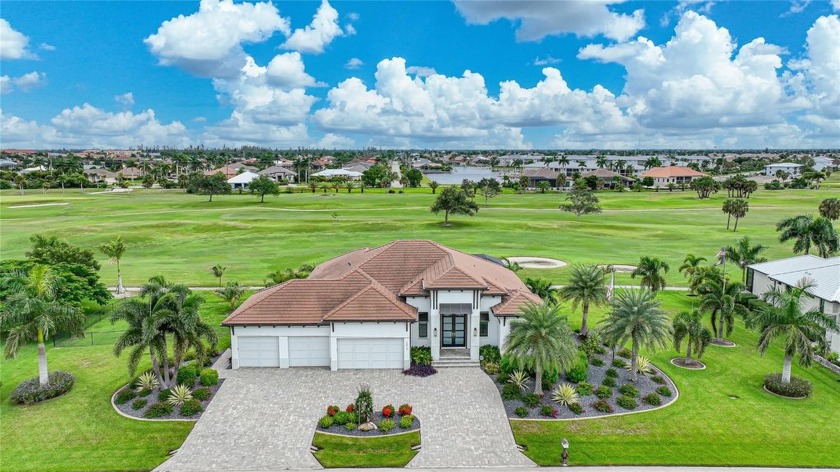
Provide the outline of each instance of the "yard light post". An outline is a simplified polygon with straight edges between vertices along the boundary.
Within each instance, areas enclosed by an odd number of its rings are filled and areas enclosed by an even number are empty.
[[[569,441],[565,438],[563,438],[561,442],[562,447],[563,451],[561,455],[562,462],[562,466],[564,467],[568,466],[568,459],[569,455],[568,451],[569,445]]]

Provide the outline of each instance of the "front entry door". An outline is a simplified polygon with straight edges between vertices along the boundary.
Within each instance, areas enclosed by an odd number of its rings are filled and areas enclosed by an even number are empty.
[[[466,315],[442,315],[442,338],[441,342],[442,347],[466,347]]]

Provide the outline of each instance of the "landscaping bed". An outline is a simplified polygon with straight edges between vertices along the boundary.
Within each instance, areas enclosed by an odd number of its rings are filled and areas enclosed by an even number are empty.
[[[677,397],[677,389],[669,377],[653,365],[649,374],[639,374],[635,382],[630,381],[630,371],[622,364],[629,365],[629,358],[615,356],[615,365],[611,354],[600,348],[599,353],[594,353],[587,357],[582,356],[577,366],[565,375],[560,374],[556,380],[544,378],[542,398],[533,394],[534,380],[531,376],[526,382],[527,388],[519,394],[511,393],[519,389],[509,382],[509,377],[502,373],[491,376],[501,395],[506,413],[510,419],[522,419],[565,420],[602,417],[618,414],[656,409],[671,404]],[[563,384],[574,387],[579,407],[571,405],[562,405],[552,399],[552,392]],[[629,353],[619,352],[628,357]]]
[[[349,404],[343,410],[334,405],[327,407],[327,414],[319,420],[317,430],[320,432],[338,435],[356,437],[366,437],[398,434],[420,430],[420,421],[412,413],[412,406],[404,404],[397,408],[387,405],[380,410],[370,414],[368,421],[360,424],[359,416],[356,412],[355,404]]]
[[[218,379],[218,373],[213,369],[204,369],[199,376],[194,375],[179,375],[179,382],[177,386],[171,389],[162,389],[159,385],[152,388],[142,388],[142,384],[138,380],[144,376],[137,377],[129,384],[115,392],[112,398],[112,403],[117,410],[127,416],[139,419],[150,420],[197,420],[215,396],[222,384],[224,379]],[[173,394],[178,387],[186,387],[188,394],[180,404],[172,404]],[[181,371],[186,370],[190,373],[195,371],[185,367]]]

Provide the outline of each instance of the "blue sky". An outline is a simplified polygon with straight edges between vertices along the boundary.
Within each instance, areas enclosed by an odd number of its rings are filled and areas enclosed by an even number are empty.
[[[58,2],[4,1],[0,14],[0,75],[2,79],[0,143],[3,147],[110,147],[184,145],[356,148],[371,146],[403,148],[837,148],[840,129],[840,1],[621,2],[610,0],[528,1],[307,1],[262,3],[206,0],[200,2]]]

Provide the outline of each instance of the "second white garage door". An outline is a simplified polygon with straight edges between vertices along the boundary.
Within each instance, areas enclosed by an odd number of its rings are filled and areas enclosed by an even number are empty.
[[[312,337],[288,337],[289,359],[289,363],[290,367],[311,367],[330,366],[329,343],[329,336],[316,336]]]
[[[377,339],[373,338],[353,339],[338,339],[338,369],[403,369],[403,339]]]

